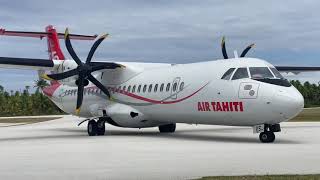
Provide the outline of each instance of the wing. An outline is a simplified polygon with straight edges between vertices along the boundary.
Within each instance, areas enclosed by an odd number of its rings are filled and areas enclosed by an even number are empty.
[[[50,70],[54,67],[54,63],[52,60],[44,59],[39,59],[21,58],[2,57],[0,57],[0,68],[8,68],[21,69],[40,70]]]
[[[290,72],[294,73],[307,72],[311,72],[320,71],[320,67],[314,67],[298,66],[275,66],[276,69],[280,72]]]

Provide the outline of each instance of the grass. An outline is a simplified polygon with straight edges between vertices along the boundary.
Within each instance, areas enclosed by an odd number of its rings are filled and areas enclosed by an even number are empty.
[[[38,118],[16,118],[4,119],[0,119],[0,123],[35,123],[47,121],[51,120],[58,119],[57,117],[42,117]]]
[[[313,122],[320,121],[320,108],[306,108],[308,109],[304,109],[298,116],[291,120],[289,121],[292,122],[302,122],[309,121]]]
[[[204,177],[197,180],[318,180],[320,179],[320,175],[267,175],[263,176],[220,176]]]

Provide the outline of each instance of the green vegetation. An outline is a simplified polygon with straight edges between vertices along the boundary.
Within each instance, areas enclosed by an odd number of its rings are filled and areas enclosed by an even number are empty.
[[[301,82],[297,80],[293,80],[289,82],[298,89],[303,96],[305,100],[305,107],[313,107],[320,106],[320,86],[315,84],[310,84],[308,81],[303,84],[299,83]]]
[[[309,109],[304,109],[298,116],[291,120],[289,121],[293,122],[297,122],[310,121],[320,121],[320,108],[307,108]]]
[[[0,116],[17,116],[40,115],[47,115],[62,114],[63,112],[53,103],[45,96],[40,92],[42,88],[48,85],[46,81],[40,80],[36,82],[36,86],[35,84],[36,89],[35,93],[31,94],[29,92],[30,86],[26,86],[22,92],[16,91],[17,92],[12,91],[8,92],[4,89],[4,87],[0,85]]]
[[[264,176],[218,176],[208,177],[204,177],[198,180],[316,180],[320,179],[320,175],[266,175]]]

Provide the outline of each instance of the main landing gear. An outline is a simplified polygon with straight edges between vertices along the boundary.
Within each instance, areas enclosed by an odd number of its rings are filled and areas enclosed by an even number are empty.
[[[96,136],[96,135],[100,136],[105,134],[105,120],[104,120],[101,118],[100,117],[98,121],[92,120],[89,121],[87,127],[87,131],[89,136]]]
[[[176,126],[176,124],[174,123],[172,124],[163,125],[159,126],[159,129],[160,133],[171,133],[175,132]]]
[[[268,125],[270,124],[263,124],[265,125],[261,125],[255,126],[254,132],[255,131],[256,133],[260,133],[259,138],[262,143],[270,143],[274,142],[275,138],[275,136],[274,132],[279,132],[281,131],[280,124]]]

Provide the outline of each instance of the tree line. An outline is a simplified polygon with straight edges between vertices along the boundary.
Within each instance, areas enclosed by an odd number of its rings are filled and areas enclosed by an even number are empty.
[[[49,84],[45,83],[47,81],[39,80],[35,82],[36,91],[33,93],[29,92],[31,86],[27,86],[21,91],[6,91],[3,86],[0,85],[0,116],[15,116],[48,115],[63,114],[63,112],[47,97],[42,94],[41,89]]]
[[[289,82],[296,87],[303,96],[305,100],[305,107],[311,107],[320,106],[320,86],[316,84],[312,84],[307,81],[302,84],[300,81],[296,80],[293,80]]]
[[[33,93],[29,93],[30,85],[25,87],[22,92],[18,91],[11,91],[9,92],[5,90],[3,86],[0,85],[0,116],[17,116],[40,115],[46,115],[63,114],[63,112],[47,97],[42,94],[41,89],[49,85],[45,82],[47,81],[39,80],[35,82],[36,91]],[[300,81],[296,80],[291,80],[291,84],[297,88],[303,96],[305,100],[305,107],[309,107],[320,106],[320,85],[312,84],[308,82],[301,83]]]

